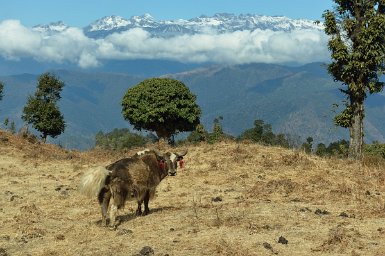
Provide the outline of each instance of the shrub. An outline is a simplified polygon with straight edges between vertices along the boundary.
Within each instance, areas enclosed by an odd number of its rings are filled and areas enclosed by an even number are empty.
[[[126,128],[121,129],[115,129],[111,132],[105,134],[100,131],[95,135],[95,146],[105,149],[118,150],[125,149],[129,149],[135,147],[142,147],[146,145],[150,140],[150,139],[134,133],[130,132],[130,130]]]

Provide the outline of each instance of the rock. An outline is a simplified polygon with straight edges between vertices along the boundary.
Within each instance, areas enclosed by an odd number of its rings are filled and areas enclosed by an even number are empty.
[[[6,250],[7,249],[1,248],[0,249],[0,256],[9,256],[9,255]]]
[[[265,249],[272,250],[273,248],[272,247],[269,243],[265,242],[264,241],[263,245]]]
[[[5,143],[9,141],[9,139],[5,137],[1,137],[0,140],[0,142]],[[1,252],[0,255],[2,255]]]
[[[133,233],[133,231],[128,229],[120,229],[117,233],[117,235],[128,235]]]
[[[285,244],[285,245],[288,244],[288,241],[285,237],[281,236],[280,236],[278,240],[278,243]]]
[[[264,241],[263,246],[264,248],[270,251],[272,252],[270,253],[277,254],[279,253],[273,249],[273,248],[269,243],[265,242]]]
[[[10,241],[10,236],[8,235],[2,235],[1,237],[0,235],[0,240]]]
[[[303,207],[305,208],[302,208],[298,211],[303,212],[311,212],[313,211],[309,208],[307,207]]]
[[[154,255],[154,251],[151,247],[147,246],[144,246],[141,250],[139,255],[145,256]]]
[[[59,234],[55,236],[55,239],[58,240],[65,240],[65,236],[63,234]]]
[[[222,200],[222,198],[218,196],[214,198],[212,198],[213,203],[214,202],[221,202]]]
[[[324,210],[316,209],[315,212],[315,214],[320,215],[326,215],[330,214],[328,211]]]

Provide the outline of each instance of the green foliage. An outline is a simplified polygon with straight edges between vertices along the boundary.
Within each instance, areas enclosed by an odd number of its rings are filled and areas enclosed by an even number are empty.
[[[143,81],[137,85],[129,89],[124,96],[122,102],[122,111],[123,117],[133,125],[135,129],[139,130],[143,129],[155,132],[159,138],[169,139],[173,135],[179,132],[189,131],[193,131],[200,122],[201,111],[199,107],[195,102],[196,98],[182,82],[168,78],[151,78]]]
[[[23,110],[22,119],[29,124],[32,124],[32,127],[42,133],[41,136],[45,142],[47,136],[50,136],[54,138],[64,132],[65,126],[64,118],[56,104],[60,98],[60,93],[65,84],[50,73],[44,73],[39,77],[38,82],[37,89],[34,96],[29,96],[27,103]]]
[[[288,141],[283,134],[279,134],[277,135],[272,132],[272,126],[269,124],[265,124],[263,120],[255,120],[254,123],[254,128],[248,129],[243,132],[238,138],[240,140],[249,140],[256,143],[261,143],[267,145],[274,145],[278,146],[289,147],[289,143]]]
[[[198,124],[195,129],[195,130],[191,132],[189,136],[187,137],[187,141],[191,143],[196,143],[203,142],[208,140],[208,136],[209,136],[208,132],[207,132],[202,124]]]
[[[224,134],[222,126],[220,122],[223,118],[222,116],[218,116],[220,117],[214,119],[213,124],[213,132],[208,134],[208,142],[211,143],[219,142],[220,141],[224,138]]]
[[[313,146],[312,142],[313,144],[313,138],[311,137],[309,137],[305,140],[307,141],[303,143],[301,147],[301,149],[307,153],[311,153],[312,151]]]
[[[349,142],[343,139],[335,142],[331,142],[326,148],[325,144],[321,143],[317,145],[315,153],[319,156],[333,156],[343,158],[348,156],[349,144]]]
[[[111,132],[105,134],[100,131],[95,135],[95,146],[104,149],[114,150],[129,149],[135,147],[142,147],[146,145],[150,140],[150,139],[134,133],[130,132],[130,130],[126,128],[121,129],[115,129]]]
[[[334,120],[336,124],[346,128],[350,128],[351,150],[348,154],[355,158],[361,158],[361,150],[363,143],[363,137],[362,130],[364,114],[363,105],[368,93],[370,94],[380,92],[384,86],[384,82],[379,81],[379,77],[385,69],[385,4],[383,0],[364,1],[334,0],[336,6],[334,11],[327,10],[323,15],[325,22],[325,31],[329,38],[328,48],[331,52],[331,56],[333,60],[328,66],[328,70],[335,80],[341,82],[346,88],[340,90],[347,98],[346,110],[336,116]]]
[[[376,141],[371,144],[368,144],[364,145],[364,154],[366,155],[380,157],[384,159],[385,159],[385,144],[380,144],[380,143]]]
[[[205,136],[207,142],[211,144],[216,143],[221,141],[230,140],[234,140],[234,137],[228,134],[227,134],[223,131],[222,124],[220,123],[223,118],[221,115],[213,120],[213,130],[211,133],[207,133],[203,135]]]
[[[328,147],[327,147],[322,143],[318,144],[316,149],[315,154],[322,157],[327,156],[333,156],[343,158],[348,156],[349,141],[343,140],[343,139],[338,141],[330,143]],[[364,155],[367,156],[380,158],[385,159],[385,144],[382,144],[377,141],[375,141],[371,144],[365,144],[364,147]]]
[[[326,146],[324,143],[319,143],[316,148],[315,153],[317,155],[323,157],[327,155],[328,154]]]
[[[334,123],[339,126],[346,128],[348,128],[352,126],[352,118],[353,114],[351,109],[352,108],[348,106],[348,107],[334,117]]]

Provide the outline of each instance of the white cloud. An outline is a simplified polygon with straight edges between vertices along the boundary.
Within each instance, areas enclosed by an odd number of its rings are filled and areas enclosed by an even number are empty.
[[[48,61],[60,63],[67,62],[74,63],[83,68],[95,67],[100,65],[104,60],[145,58],[146,59],[168,59],[186,62],[204,62],[208,61],[225,64],[238,64],[255,62],[274,63],[280,63],[295,62],[301,64],[317,61],[325,61],[329,59],[329,54],[327,48],[327,37],[322,31],[312,30],[299,30],[288,32],[278,32],[269,30],[239,31],[222,34],[209,33],[205,34],[185,35],[168,38],[155,38],[140,28],[110,35],[103,39],[93,39],[86,37],[80,28],[70,28],[52,35],[48,35],[26,28],[16,20],[7,20],[0,23],[0,54],[3,58],[12,59],[19,59],[25,57],[30,57],[42,61]]]
[[[0,23],[0,55],[5,58],[10,59],[18,59],[21,57],[26,57],[30,56],[34,54],[34,49],[40,48],[40,36],[28,29],[21,25],[21,23],[17,20],[6,20],[1,22]]]

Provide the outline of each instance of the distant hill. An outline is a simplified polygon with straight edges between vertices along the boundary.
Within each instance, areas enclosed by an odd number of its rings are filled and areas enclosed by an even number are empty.
[[[204,66],[209,66],[209,63],[204,64],[186,63],[182,63],[178,61],[164,60],[157,59],[157,60],[136,59],[134,60],[107,60],[103,61],[103,65],[99,67],[95,67],[88,69],[82,69],[83,72],[89,72],[94,73],[98,72],[107,73],[122,73],[130,75],[147,77],[152,76],[159,76],[165,74],[182,72]],[[31,58],[24,58],[19,61],[9,60],[5,59],[0,56],[0,76],[16,75],[25,73],[38,74],[51,70],[63,69],[66,70],[73,70],[77,72],[79,68],[76,64],[70,63],[61,63],[43,62],[37,61]]]
[[[273,131],[300,136],[302,140],[311,135],[316,143],[321,142],[327,143],[343,138],[347,138],[348,133],[345,129],[337,128],[333,125],[333,104],[340,104],[343,99],[336,85],[319,62],[297,67],[291,67],[269,64],[255,64],[228,66],[210,66],[178,73],[163,75],[173,77],[184,82],[197,97],[198,104],[202,107],[202,116],[201,120],[207,130],[211,131],[214,118],[223,116],[222,124],[225,132],[236,136],[246,129],[253,127],[254,120],[261,119],[273,125]],[[68,70],[55,70],[55,72],[66,85],[62,93],[62,98],[59,105],[67,123],[66,132],[55,141],[65,147],[85,149],[93,146],[95,133],[100,130],[105,131],[130,126],[122,117],[120,102],[126,90],[148,77],[114,73],[91,73]],[[0,104],[0,125],[7,116],[16,123],[19,129],[22,124],[20,117],[28,95],[35,91],[37,80],[37,75],[25,74],[10,76],[4,76],[0,78],[5,83],[4,97]],[[366,107],[365,132],[365,138],[368,143],[374,140],[384,141],[385,133],[385,123],[381,120],[385,113],[385,95],[379,94],[374,96],[369,96]]]

